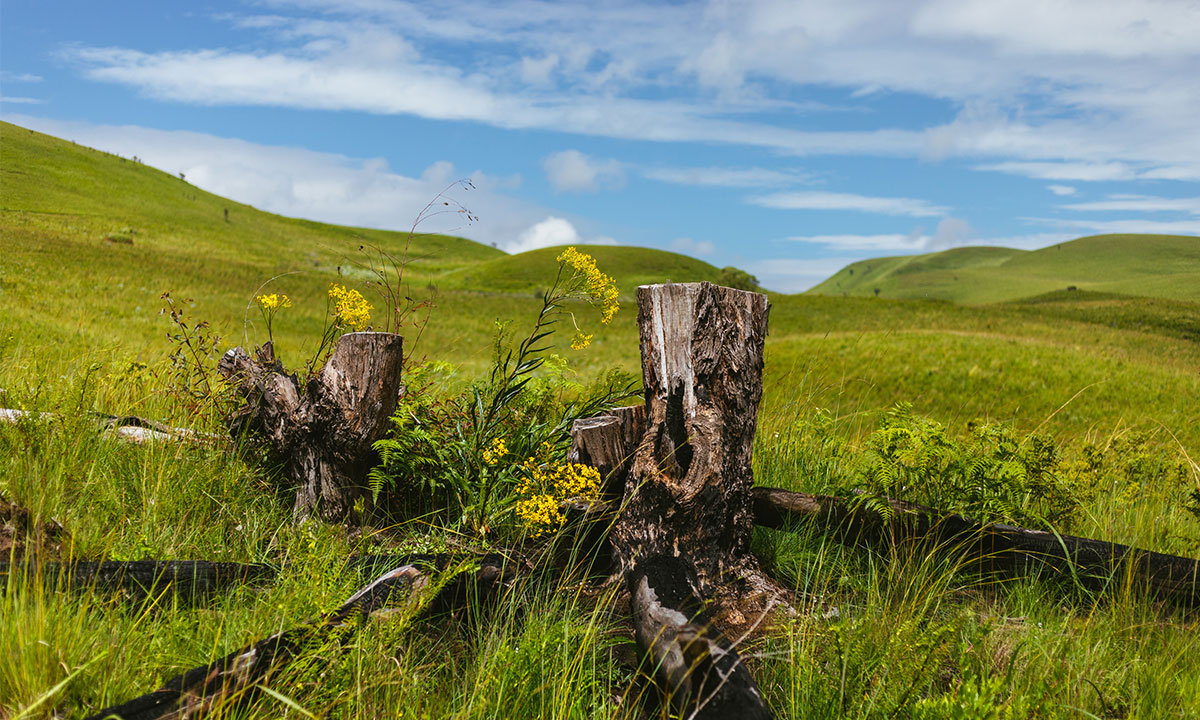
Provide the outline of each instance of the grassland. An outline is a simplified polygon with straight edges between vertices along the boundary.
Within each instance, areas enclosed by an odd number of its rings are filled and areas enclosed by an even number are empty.
[[[133,414],[212,428],[213,419],[194,415],[169,392],[167,320],[158,314],[163,290],[190,299],[188,318],[208,319],[230,344],[265,340],[261,319],[249,304],[259,288],[290,294],[295,304],[276,319],[275,333],[286,361],[296,366],[313,350],[325,319],[324,289],[333,280],[363,287],[362,243],[401,253],[408,235],[285,219],[217,197],[142,165],[4,124],[0,129],[0,406],[57,413],[61,419],[0,426],[0,493],[70,530],[69,554],[94,558],[198,558],[289,563],[292,570],[271,586],[239,588],[194,605],[163,596],[147,602],[51,589],[16,572],[5,579],[0,604],[0,715],[78,716],[153,688],[165,678],[334,606],[363,580],[338,560],[354,552],[486,548],[488,543],[421,522],[365,532],[354,526],[294,525],[274,468],[257,450],[169,445],[130,448],[97,433],[86,411]],[[1146,432],[1151,455],[1174,462],[1200,458],[1200,304],[1192,296],[1134,297],[1115,274],[1104,288],[1067,280],[1021,290],[1022,301],[983,305],[882,297],[773,296],[764,393],[754,455],[759,483],[815,491],[841,488],[844,468],[805,428],[822,407],[851,446],[871,433],[882,411],[902,400],[952,428],[980,418],[1054,434],[1070,460],[1089,442],[1119,453],[1122,439]],[[798,613],[743,649],[780,717],[864,717],[1193,717],[1200,714],[1200,643],[1196,618],[1123,590],[1099,597],[1043,579],[997,584],[958,570],[952,558],[909,551],[870,553],[840,547],[822,535],[760,531],[754,548],[773,572],[797,588]],[[271,687],[289,700],[267,699],[227,717],[329,717],[583,718],[657,716],[628,662],[628,638],[610,597],[583,597],[569,578],[562,583],[520,586],[483,622],[373,623],[342,653],[314,650],[324,678],[290,674]],[[534,293],[552,281],[554,249],[514,256],[458,238],[416,235],[406,278],[415,298],[436,294],[436,307],[413,354],[444,362],[451,390],[478,378],[489,367],[496,320],[527,326],[540,304]],[[719,269],[671,253],[588,247],[621,288],[624,307],[608,328],[581,306],[577,315],[597,339],[582,353],[556,346],[555,372],[583,379],[608,366],[637,370],[637,345],[632,288],[643,280],[718,280]],[[1176,553],[1195,553],[1200,526],[1182,505],[1188,486],[1134,487],[1135,480],[1114,473],[1088,502],[1073,532]],[[986,273],[1027,254],[971,249],[938,261]],[[1182,254],[1176,280],[1190,272]],[[1060,254],[1087,250],[1068,242]]]
[[[964,247],[930,254],[870,259],[851,264],[809,291],[810,294],[845,296],[948,300],[961,303],[990,303],[1012,301],[1073,287],[1082,290],[1195,301],[1200,301],[1200,238],[1189,236],[1143,235],[1089,236],[1034,251],[1025,251],[994,247]]]

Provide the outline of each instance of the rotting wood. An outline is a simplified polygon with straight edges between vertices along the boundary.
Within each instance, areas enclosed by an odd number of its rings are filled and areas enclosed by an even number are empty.
[[[986,572],[994,572],[1010,576],[1049,574],[1072,578],[1089,589],[1103,591],[1129,583],[1151,595],[1187,608],[1200,607],[1200,560],[1143,550],[1120,544],[996,523],[983,523],[961,515],[941,513],[931,507],[890,499],[891,518],[856,502],[836,497],[808,494],[758,486],[752,490],[756,522],[761,525],[776,528],[799,524],[815,524],[818,530],[849,543],[896,544],[908,541],[924,541],[959,555],[965,565]]]
[[[183,441],[197,443],[209,443],[221,440],[219,436],[200,432],[187,428],[175,427],[134,416],[116,416],[93,412],[91,415],[97,418],[99,423],[116,439],[141,444],[153,441]],[[24,421],[56,421],[60,416],[54,413],[24,411],[12,409],[0,408],[0,421],[13,424]]]
[[[621,508],[612,532],[612,541],[631,599],[637,640],[670,702],[681,714],[693,718],[769,718],[771,712],[733,645],[713,620],[728,620],[748,591],[774,586],[759,571],[749,548],[753,519],[749,490],[753,482],[750,462],[761,383],[768,305],[766,296],[703,283],[642,286],[638,290],[639,321],[646,406],[646,430],[634,454]]]
[[[86,720],[100,720],[114,716],[127,720],[159,720],[191,718],[251,700],[264,685],[317,644],[346,642],[367,617],[401,611],[407,606],[413,611],[430,579],[418,565],[406,564],[384,573],[354,594],[337,609],[303,625],[276,634],[241,648],[211,663],[194,668],[170,679],[157,690],[100,711]],[[511,583],[510,568],[502,557],[491,555],[482,560],[478,569],[465,578],[461,574],[439,589],[436,596],[425,605],[425,610],[436,612],[462,606],[467,599],[494,596]]]
[[[288,564],[221,562],[194,560],[141,560],[137,561],[85,560],[34,562],[0,560],[0,579],[17,572],[20,582],[42,582],[48,585],[79,591],[123,592],[137,599],[167,593],[184,598],[195,599],[243,585],[266,583],[290,569]],[[408,554],[353,555],[344,560],[346,570],[374,573],[380,568],[407,564],[443,568],[459,558],[449,554]],[[493,556],[482,556],[484,567],[500,562]]]
[[[602,481],[600,499],[606,502],[621,500],[625,492],[625,487],[634,452],[645,433],[645,405],[638,405],[615,408],[595,417],[576,420],[571,429],[572,446],[568,456],[568,462],[580,463],[594,467],[599,471]]]
[[[288,374],[275,357],[271,343],[262,346],[253,360],[241,347],[228,351],[218,364],[218,372],[233,382],[247,403],[229,419],[232,430],[254,429],[265,437],[283,462],[283,476],[297,487],[293,513],[299,520],[314,515],[331,520],[344,519],[366,488],[366,474],[377,459],[372,445],[386,434],[401,391],[402,337],[391,333],[358,332],[342,335],[325,366],[302,386],[297,376]]]

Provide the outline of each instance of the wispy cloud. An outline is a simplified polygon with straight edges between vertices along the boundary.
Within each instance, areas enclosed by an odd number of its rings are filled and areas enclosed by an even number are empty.
[[[624,172],[620,162],[612,159],[598,159],[592,158],[576,150],[571,149],[551,154],[544,159],[543,166],[549,181],[556,191],[596,192],[602,189],[616,189],[624,185]]]
[[[1200,216],[1200,196],[1194,197],[1170,198],[1140,195],[1110,195],[1107,200],[1059,205],[1062,208],[1077,211],[1167,212],[1183,212]]]
[[[17,104],[42,104],[46,101],[42,99],[30,97],[16,96],[0,96],[0,104],[6,103]]]
[[[1077,188],[1071,186],[1052,184],[1047,186],[1047,189],[1056,195],[1061,196],[1069,196],[1077,194]]]
[[[37,75],[28,73],[18,73],[4,70],[0,70],[0,82],[7,83],[13,82],[18,83],[35,83],[42,82],[43,78]]]
[[[705,167],[648,167],[642,169],[641,173],[646,178],[662,182],[682,185],[736,188],[773,187],[812,183],[812,175],[798,171],[780,171],[757,167],[749,168]]]
[[[1200,216],[1194,219],[1169,221],[1138,219],[1133,218],[1110,220],[1087,219],[1075,220],[1044,218],[1026,218],[1026,220],[1047,226],[1056,226],[1094,234],[1156,234],[1179,235],[1200,235]]]
[[[672,240],[670,244],[670,249],[675,252],[694,256],[705,257],[713,255],[716,251],[716,246],[713,242],[705,240],[698,241],[688,237],[680,237]]]
[[[919,217],[930,217],[946,215],[948,208],[933,205],[925,200],[899,197],[874,197],[845,193],[819,192],[782,192],[750,198],[749,203],[769,208],[793,210],[825,210],[850,211]]]
[[[1009,161],[999,163],[980,165],[975,169],[1021,175],[1037,179],[1056,180],[1095,181],[1114,181],[1135,179],[1138,175],[1137,170],[1122,162],[1086,163],[1064,162],[1033,162]]]
[[[648,141],[726,143],[801,155],[868,155],[995,160],[979,168],[1059,180],[1127,179],[1137,175],[1186,181],[1200,175],[1200,97],[1192,90],[1199,60],[1200,11],[1188,3],[1065,0],[1051,4],[1019,0],[1020,11],[985,0],[928,0],[911,3],[851,0],[793,3],[764,0],[735,4],[702,1],[678,4],[525,2],[498,4],[459,0],[435,3],[322,0],[271,0],[275,16],[229,20],[262,35],[245,50],[143,51],[132,48],[73,47],[62,51],[92,78],[132,86],[155,98],[211,105],[259,105],[401,114]],[[952,123],[923,128],[889,126],[886,115],[865,130],[830,130],[806,120],[824,111],[819,104],[793,102],[797,89],[813,85],[844,89],[853,106],[883,92],[916,93],[963,110]]]

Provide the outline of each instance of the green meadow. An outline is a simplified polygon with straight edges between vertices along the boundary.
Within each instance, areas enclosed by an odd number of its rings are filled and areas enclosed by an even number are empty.
[[[417,305],[401,327],[414,380],[413,418],[454,419],[436,412],[488,378],[498,334],[526,335],[558,270],[558,247],[513,256],[461,238],[336,226],[272,215],[209,193],[151,167],[7,124],[0,124],[0,407],[53,414],[0,425],[0,495],[30,512],[29,526],[5,518],[11,568],[0,584],[0,717],[79,717],[156,688],[169,677],[332,608],[370,578],[346,567],[343,558],[361,552],[535,552],[510,514],[498,513],[489,535],[450,521],[444,507],[413,519],[369,510],[344,524],[293,523],[289,493],[270,458],[256,445],[123,444],[98,431],[90,412],[140,416],[210,431],[220,426],[211,406],[181,398],[162,295],[169,292],[190,326],[206,321],[218,353],[268,339],[255,296],[283,292],[293,302],[273,319],[272,334],[285,365],[298,369],[315,353],[328,318],[327,289],[335,281],[368,292],[382,254],[406,260],[400,288]],[[1069,510],[1053,529],[1196,558],[1200,549],[1200,238],[1101,235],[1031,252],[979,247],[856,263],[805,295],[772,295],[764,389],[754,452],[757,483],[814,492],[851,493],[870,478],[881,428],[904,406],[920,421],[914,439],[969,448],[978,427],[1004,428],[1019,448],[1048,437]],[[1180,718],[1200,716],[1200,627],[1196,615],[1142,595],[1117,577],[1103,594],[1048,577],[1000,581],[970,573],[948,552],[845,548],[819,532],[758,531],[754,549],[774,576],[795,589],[796,615],[778,619],[740,648],[777,716],[801,718]],[[457,617],[372,621],[342,648],[320,647],[249,706],[217,709],[218,717],[606,718],[668,717],[636,670],[620,598],[568,576],[519,583],[496,605]],[[679,254],[629,247],[582,247],[620,289],[621,309],[608,327],[582,302],[568,305],[532,385],[538,394],[513,412],[532,429],[609,370],[639,375],[635,287],[650,282],[731,281],[738,275]],[[55,519],[70,536],[43,555],[95,559],[201,559],[288,564],[271,584],[234,588],[193,604],[166,593],[143,599],[59,589],[37,577],[35,524]],[[571,319],[595,338],[586,350],[570,350]],[[936,466],[937,457],[900,458],[904,473]],[[451,443],[431,419],[429,444]]]

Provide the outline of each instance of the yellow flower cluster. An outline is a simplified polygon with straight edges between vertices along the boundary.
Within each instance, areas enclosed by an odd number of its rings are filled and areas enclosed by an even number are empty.
[[[284,294],[271,293],[257,296],[257,300],[262,308],[269,311],[273,311],[282,308],[287,308],[292,306],[291,300]]]
[[[600,308],[602,323],[608,324],[619,309],[618,291],[612,278],[598,269],[594,259],[589,255],[580,252],[571,245],[556,260],[572,267],[575,276],[581,278],[586,292],[591,301]]]
[[[574,350],[581,350],[587,348],[594,336],[593,334],[587,334],[580,330],[577,330],[571,342],[571,348]]]
[[[505,441],[498,437],[493,439],[491,446],[483,451],[482,458],[485,463],[490,466],[496,465],[508,452]]]
[[[370,313],[373,307],[357,290],[345,288],[345,286],[331,283],[328,294],[334,305],[334,314],[338,322],[356,331],[360,331],[366,328],[370,319]]]
[[[561,509],[562,502],[572,499],[591,502],[598,498],[600,490],[600,476],[597,469],[583,464],[557,462],[551,459],[554,449],[550,443],[543,443],[536,456],[527,459],[522,465],[527,477],[519,484],[518,493],[524,497],[516,503],[516,514],[535,535],[541,535],[561,527],[566,518]]]

